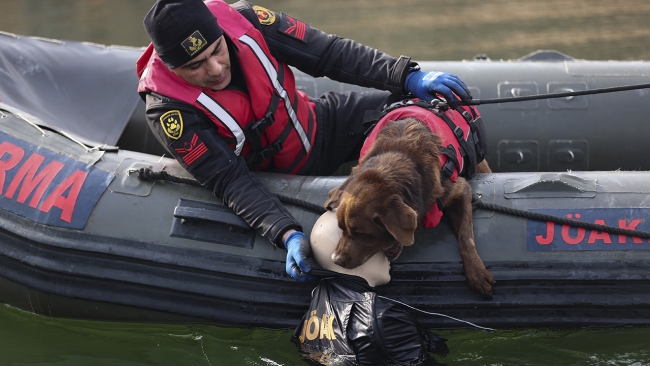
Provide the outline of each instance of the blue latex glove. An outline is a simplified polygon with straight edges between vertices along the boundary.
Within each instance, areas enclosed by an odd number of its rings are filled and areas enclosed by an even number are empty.
[[[286,265],[286,272],[292,277],[300,282],[313,281],[317,280],[314,276],[307,274],[312,270],[306,260],[306,259],[312,256],[311,246],[308,238],[301,232],[297,231],[290,234],[285,240],[284,245],[287,250]]]
[[[457,76],[441,72],[423,72],[418,70],[411,73],[406,77],[405,90],[419,98],[430,102],[436,94],[442,95],[447,101],[451,101],[455,100],[452,91],[464,101],[469,101],[472,99],[470,91],[467,87]]]

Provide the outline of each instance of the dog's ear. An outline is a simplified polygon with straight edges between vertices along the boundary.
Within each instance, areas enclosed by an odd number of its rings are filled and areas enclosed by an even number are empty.
[[[328,210],[332,210],[338,207],[340,202],[340,198],[344,191],[346,184],[347,186],[347,181],[341,185],[329,191],[329,199],[325,202],[324,207]]]
[[[399,195],[395,194],[390,197],[387,200],[386,210],[381,214],[376,214],[375,219],[380,221],[394,238],[402,245],[409,246],[414,243],[414,234],[417,227],[417,212],[404,203],[403,199]]]
[[[329,191],[329,199],[325,202],[324,207],[326,209],[330,211],[338,207],[340,197],[343,191],[339,186]]]

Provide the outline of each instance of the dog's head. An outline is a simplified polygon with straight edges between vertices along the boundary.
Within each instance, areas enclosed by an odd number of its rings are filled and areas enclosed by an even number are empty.
[[[332,256],[332,260],[339,266],[350,269],[355,268],[363,263],[376,253],[384,251],[391,261],[399,256],[403,245],[408,246],[414,244],[414,234],[417,227],[417,212],[406,204],[403,199],[380,174],[375,174],[371,171],[366,171],[349,177],[345,183],[329,192],[330,197],[325,206],[329,209],[337,208],[336,212],[338,224],[342,231],[342,236]]]

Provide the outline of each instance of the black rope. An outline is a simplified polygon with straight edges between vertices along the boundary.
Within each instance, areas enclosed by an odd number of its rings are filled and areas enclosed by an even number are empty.
[[[280,200],[281,202],[294,205],[295,206],[305,208],[320,214],[324,214],[327,210],[321,205],[314,204],[297,198],[285,196],[284,195],[276,194],[276,195]]]
[[[540,94],[518,97],[502,98],[486,99],[482,100],[478,99],[474,99],[470,101],[453,101],[453,103],[460,105],[478,105],[525,101],[543,99],[559,98],[563,97],[587,95],[633,90],[650,88],[650,83],[642,84],[622,86],[578,91],[560,93],[544,94]]]
[[[137,171],[139,180],[161,180],[190,185],[195,186],[202,186],[197,180],[190,178],[185,178],[171,175],[164,171],[153,172],[150,168],[141,168]]]
[[[624,229],[615,227],[590,223],[549,215],[516,209],[494,204],[483,202],[478,195],[473,195],[472,200],[472,204],[473,208],[494,211],[514,216],[522,217],[539,221],[553,222],[558,224],[598,231],[641,238],[650,239],[650,232]],[[137,171],[139,179],[144,180],[162,180],[196,186],[202,185],[194,179],[175,176],[169,174],[165,171],[154,172],[148,168],[141,168]],[[304,208],[321,214],[327,210],[322,206],[296,198],[277,194],[276,195],[281,202]]]
[[[516,209],[494,204],[483,202],[477,195],[473,195],[472,200],[472,206],[476,208],[494,211],[510,215],[517,216],[540,221],[552,222],[565,225],[604,232],[641,238],[650,238],[650,232],[624,229],[616,227],[596,224],[585,222],[549,215],[527,211]]]
[[[142,180],[161,180],[190,185],[195,186],[202,186],[196,179],[175,176],[171,175],[165,171],[161,171],[155,172],[148,168],[141,168],[137,171],[138,175],[138,178]],[[304,208],[320,214],[321,214],[327,211],[323,206],[292,197],[276,194],[276,195],[281,202]]]

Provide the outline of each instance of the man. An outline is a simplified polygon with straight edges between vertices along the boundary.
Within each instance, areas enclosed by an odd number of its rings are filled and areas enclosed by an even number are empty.
[[[140,95],[146,103],[147,120],[159,141],[201,184],[210,190],[262,235],[270,239],[274,245],[288,249],[286,272],[299,281],[309,280],[309,264],[304,260],[310,244],[300,224],[250,171],[261,170],[306,175],[330,175],[343,162],[356,159],[364,139],[363,116],[367,110],[381,110],[389,93],[411,94],[429,101],[436,92],[452,99],[452,92],[464,99],[471,99],[467,87],[456,77],[450,74],[421,72],[418,65],[407,57],[394,58],[358,43],[319,31],[292,17],[241,1],[231,5],[219,0],[158,0],[144,19],[144,26],[152,42],[137,63]],[[328,93],[314,100],[297,89],[289,64],[314,77],[326,76],[334,80],[379,89],[365,93]]]

